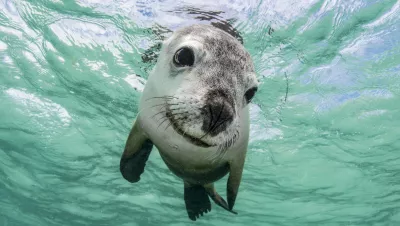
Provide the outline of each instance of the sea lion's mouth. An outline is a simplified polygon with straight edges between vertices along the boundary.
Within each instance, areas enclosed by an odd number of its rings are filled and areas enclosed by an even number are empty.
[[[187,140],[193,144],[198,146],[207,148],[210,147],[214,146],[216,145],[211,145],[205,142],[198,138],[192,136],[188,134],[183,132],[178,126],[174,126],[174,123],[171,124],[173,124],[173,128],[181,135]]]
[[[166,115],[171,124],[173,129],[179,134],[183,137],[188,141],[193,144],[197,146],[208,148],[217,145],[212,145],[208,143],[207,143],[199,138],[192,136],[189,134],[184,132],[181,128],[176,122],[173,118],[172,114],[168,111],[167,111]]]

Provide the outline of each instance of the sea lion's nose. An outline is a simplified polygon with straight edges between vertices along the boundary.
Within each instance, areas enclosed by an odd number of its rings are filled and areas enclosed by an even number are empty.
[[[209,98],[206,103],[203,109],[203,121],[202,130],[212,136],[215,136],[227,129],[227,128],[233,120],[233,116],[234,116],[232,107],[230,103],[228,102],[226,98],[219,96],[214,96]]]

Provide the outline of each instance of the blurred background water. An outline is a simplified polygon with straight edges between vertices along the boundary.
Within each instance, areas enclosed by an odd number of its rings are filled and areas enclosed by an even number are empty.
[[[282,1],[228,0],[217,1],[161,0],[0,0],[0,226],[91,225],[256,225],[347,225],[400,226],[400,2],[395,0],[286,0]],[[235,208],[239,214],[234,215],[214,205],[211,212],[193,224],[187,217],[184,206],[182,182],[167,169],[157,152],[153,152],[140,182],[133,185],[123,179],[119,171],[119,159],[137,110],[138,101],[149,71],[154,66],[161,41],[177,28],[194,23],[211,23],[216,26],[231,27],[232,34],[242,41],[253,57],[258,75],[262,83],[251,107],[251,139],[242,182]],[[225,196],[225,179],[217,183],[217,189]]]

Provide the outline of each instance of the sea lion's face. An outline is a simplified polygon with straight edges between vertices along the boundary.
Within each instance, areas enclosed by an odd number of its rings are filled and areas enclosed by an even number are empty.
[[[153,81],[157,82],[157,93],[164,97],[165,103],[165,114],[174,130],[186,138],[190,142],[201,147],[219,146],[230,147],[240,135],[239,125],[242,109],[247,106],[257,91],[258,84],[251,58],[242,45],[230,35],[216,28],[203,26],[201,27],[192,27],[177,31],[164,43],[156,66],[151,76]]]

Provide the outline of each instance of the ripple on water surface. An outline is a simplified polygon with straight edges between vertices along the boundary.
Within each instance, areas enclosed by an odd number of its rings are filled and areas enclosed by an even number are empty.
[[[226,29],[243,43],[252,55],[261,84],[251,109],[251,138],[243,178],[235,208],[240,213],[235,216],[213,204],[213,211],[195,223],[201,225],[222,225],[228,223],[235,225],[400,225],[399,141],[400,49],[400,2],[395,0],[379,1],[294,1],[169,1],[132,1],[44,0],[30,1],[0,0],[0,225],[186,225],[190,223],[185,212],[182,182],[169,171],[156,151],[152,153],[140,182],[133,185],[124,180],[119,172],[119,159],[133,120],[138,111],[137,105],[149,72],[155,64],[161,41],[179,27],[195,23],[210,23]],[[226,184],[224,179],[216,184],[219,192],[225,196]]]

